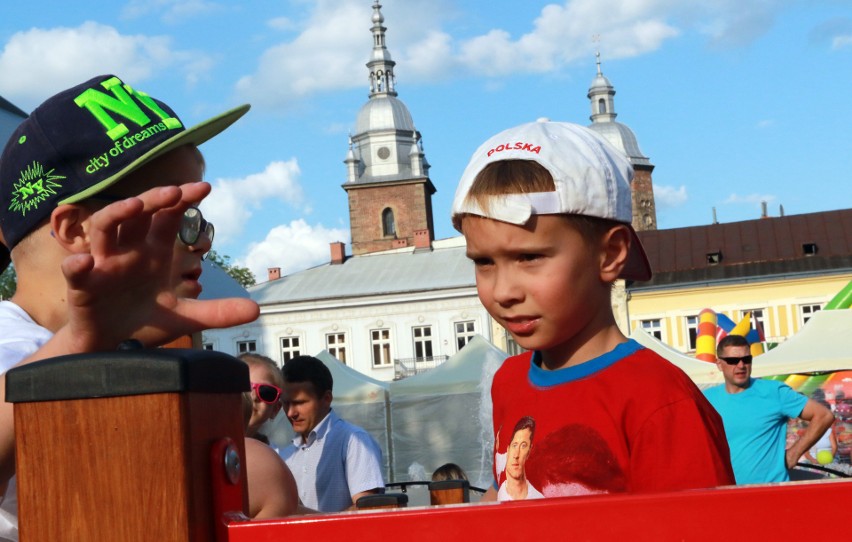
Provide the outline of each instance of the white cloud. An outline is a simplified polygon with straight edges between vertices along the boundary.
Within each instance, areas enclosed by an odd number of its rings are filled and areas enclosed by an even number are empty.
[[[170,38],[164,36],[122,35],[113,27],[93,22],[86,22],[75,28],[60,27],[48,29],[35,28],[12,35],[0,54],[0,73],[15,75],[0,78],[0,94],[26,109],[31,109],[47,97],[99,74],[112,73],[120,74],[124,80],[134,85],[152,76],[155,72],[178,65],[186,74],[187,81],[191,82],[199,77],[200,73],[210,68],[211,63],[204,55],[187,51],[172,51]]]
[[[831,48],[834,50],[842,49],[843,48],[852,46],[852,35],[840,35],[832,38],[832,43]]]
[[[751,42],[769,29],[789,0],[763,0],[751,3],[744,9],[741,0],[719,0],[712,2],[684,2],[680,0],[566,0],[545,5],[526,33],[515,35],[502,28],[491,28],[476,35],[458,36],[454,24],[471,16],[447,0],[406,0],[386,3],[382,9],[386,21],[388,50],[399,64],[396,83],[431,82],[463,76],[507,77],[521,74],[559,71],[579,60],[590,61],[595,50],[600,49],[605,59],[633,57],[659,49],[665,42],[688,32],[704,34],[714,46],[732,47]],[[365,64],[370,54],[370,12],[363,0],[316,0],[306,21],[271,19],[267,24],[274,28],[300,28],[300,32],[295,38],[269,48],[263,53],[254,72],[241,78],[236,85],[236,92],[249,102],[274,107],[287,107],[313,93],[367,86]],[[474,25],[461,23],[461,29]]]
[[[320,91],[366,85],[366,73],[363,65],[369,52],[365,45],[365,38],[369,40],[365,27],[352,23],[359,20],[369,21],[363,2],[347,0],[336,3],[319,1],[316,10],[302,32],[291,42],[281,43],[265,51],[254,74],[242,77],[237,83],[236,88],[239,95],[252,103],[262,105],[289,104],[292,100]],[[273,87],[277,92],[269,92]]]
[[[277,17],[267,21],[267,26],[275,30],[284,31],[289,31],[297,29],[298,25],[291,19],[287,17]]]
[[[160,13],[160,19],[164,22],[170,24],[182,22],[222,8],[218,3],[201,0],[130,0],[123,9],[122,16],[129,19],[143,17],[151,13]]]
[[[776,196],[765,194],[766,195],[756,194],[740,195],[736,193],[732,193],[724,202],[726,204],[759,204],[763,202],[769,203],[777,199]]]
[[[688,198],[686,186],[682,185],[677,188],[670,186],[654,184],[653,189],[656,206],[659,209],[670,209],[679,207],[685,203]]]
[[[759,129],[764,129],[769,128],[775,125],[775,120],[773,119],[764,119],[757,122],[756,127]]]
[[[202,210],[205,216],[216,225],[216,236],[223,241],[238,238],[249,222],[253,213],[268,203],[276,205],[281,202],[294,206],[301,204],[304,196],[302,188],[299,183],[300,169],[297,161],[294,157],[288,161],[275,161],[270,163],[263,172],[252,174],[240,179],[218,179],[213,182],[213,190],[202,204]]]
[[[329,243],[337,241],[349,241],[349,231],[345,229],[328,229],[321,225],[311,225],[301,219],[291,221],[288,225],[281,225],[272,229],[262,242],[250,244],[246,257],[238,263],[249,268],[261,282],[265,279],[269,267],[280,267],[283,275],[315,266],[330,261]]]

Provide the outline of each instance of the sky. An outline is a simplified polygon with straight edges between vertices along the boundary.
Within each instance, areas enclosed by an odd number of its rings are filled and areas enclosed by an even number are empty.
[[[473,151],[488,137],[508,127],[542,118],[588,124],[591,110],[586,93],[596,73],[595,52],[601,53],[602,71],[614,86],[617,119],[631,128],[652,165],[659,228],[674,228],[712,223],[714,210],[720,223],[759,218],[763,201],[772,217],[852,207],[852,0],[523,0],[383,0],[387,44],[394,62],[398,98],[406,104],[421,135],[436,193],[433,197],[436,239],[456,236],[448,217],[456,184]],[[330,241],[350,243],[345,158],[357,114],[369,97],[367,62],[372,48],[372,0],[131,0],[107,2],[88,0],[6,0],[0,18],[0,95],[27,112],[55,93],[102,73],[118,74],[128,84],[168,103],[189,126],[244,102],[253,109],[235,125],[202,146],[213,191],[200,208],[217,229],[214,248],[265,281],[269,266],[288,274],[328,262]]]

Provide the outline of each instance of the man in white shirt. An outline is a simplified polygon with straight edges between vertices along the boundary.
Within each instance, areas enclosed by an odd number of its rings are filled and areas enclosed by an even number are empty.
[[[299,356],[286,362],[283,368],[284,384],[282,396],[283,408],[297,436],[281,454],[294,475],[303,507],[323,512],[335,512],[352,508],[360,497],[381,492],[384,487],[381,449],[373,438],[364,430],[339,418],[331,408],[333,380],[330,371],[319,359],[308,356]]]

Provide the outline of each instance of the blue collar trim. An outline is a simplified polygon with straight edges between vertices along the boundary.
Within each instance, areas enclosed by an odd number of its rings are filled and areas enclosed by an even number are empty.
[[[540,351],[534,351],[530,359],[531,361],[528,376],[531,383],[536,386],[543,387],[553,386],[581,379],[594,374],[612,365],[622,359],[629,356],[643,348],[640,344],[630,338],[627,342],[619,344],[611,351],[583,363],[553,371],[542,369],[541,364],[541,355]]]

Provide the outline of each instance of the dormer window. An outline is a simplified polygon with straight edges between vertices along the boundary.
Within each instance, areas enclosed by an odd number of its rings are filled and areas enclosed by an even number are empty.
[[[713,252],[708,252],[706,255],[706,260],[709,265],[716,265],[720,264],[722,259],[722,255],[721,251],[717,251]]]
[[[806,256],[813,256],[817,254],[818,248],[816,243],[804,243],[802,246],[803,254]]]

